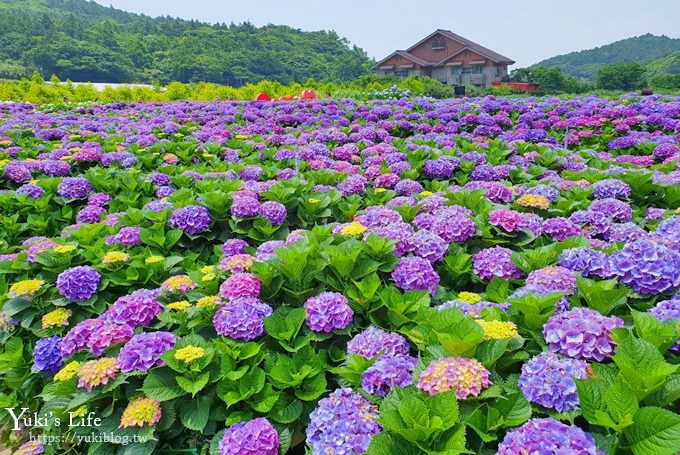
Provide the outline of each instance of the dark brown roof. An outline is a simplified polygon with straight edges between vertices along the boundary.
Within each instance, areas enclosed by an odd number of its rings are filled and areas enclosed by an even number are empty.
[[[409,60],[422,66],[431,66],[433,62],[429,62],[422,59],[403,50],[397,50],[380,61],[373,65],[373,69],[377,67],[387,60],[391,59],[395,55],[399,55]]]
[[[448,30],[438,29],[435,33],[439,33],[455,41],[457,41],[474,51],[499,63],[504,63],[513,64],[516,62],[511,59],[467,39]],[[407,49],[410,50],[414,47]]]
[[[406,50],[398,50],[391,54],[374,65],[373,68],[379,67],[382,63],[396,55],[400,55],[405,58],[424,67],[430,67],[437,66],[464,50],[468,49],[481,55],[497,63],[502,63],[510,65],[516,63],[513,60],[476,43],[467,39],[448,30],[439,29],[421,40]],[[460,43],[464,46],[460,51],[448,56],[440,62],[432,62],[426,61],[410,53],[411,50],[417,47],[437,34],[440,34]]]

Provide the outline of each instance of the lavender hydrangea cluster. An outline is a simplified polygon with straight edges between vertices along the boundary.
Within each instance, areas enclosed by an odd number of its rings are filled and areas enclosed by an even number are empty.
[[[481,250],[473,256],[473,269],[475,274],[484,280],[490,280],[496,277],[506,280],[514,278],[521,278],[523,273],[512,261],[512,257],[513,251],[505,247],[495,246],[497,247],[486,248]]]
[[[66,199],[76,199],[85,198],[94,189],[88,180],[82,177],[64,177],[62,180],[57,189],[58,195]]]
[[[279,451],[279,437],[278,433],[266,418],[256,418],[249,421],[236,423],[227,429],[219,443],[219,451],[220,455],[278,455]]]
[[[567,425],[551,418],[532,419],[521,426],[508,432],[498,447],[497,455],[544,454],[561,454],[600,455],[604,454],[597,449],[594,439],[590,435],[574,425]]]
[[[208,228],[212,221],[212,220],[208,211],[205,207],[194,205],[190,205],[175,210],[169,218],[168,223],[171,227],[180,229],[189,234],[194,235],[204,231]]]
[[[576,291],[576,276],[572,271],[564,267],[558,266],[550,266],[530,272],[525,282],[526,286],[531,289],[542,288],[549,290],[551,292],[563,292],[567,295],[573,295]]]
[[[578,395],[574,379],[584,379],[588,377],[588,365],[585,361],[568,358],[561,358],[553,352],[543,352],[523,364],[518,382],[518,387],[529,401],[544,407],[563,412],[577,409],[579,405]]]
[[[93,355],[98,356],[102,355],[109,347],[129,341],[134,336],[134,329],[130,326],[126,324],[121,324],[105,323],[100,326],[89,337],[87,341],[87,346]]]
[[[118,356],[119,363],[121,372],[141,371],[146,372],[152,367],[165,365],[161,358],[162,354],[173,348],[176,341],[175,335],[169,332],[150,332],[137,334],[124,345]]]
[[[642,294],[654,295],[672,291],[680,288],[680,253],[674,251],[659,243],[643,239],[628,244],[622,249],[613,253],[610,258],[610,262],[613,275],[623,283],[629,285],[636,291]]]
[[[102,316],[103,319],[109,322],[117,324],[127,324],[134,328],[147,326],[163,311],[163,307],[158,299],[162,293],[160,289],[151,290],[145,289],[139,289],[128,295],[120,297],[114,303]]]
[[[416,358],[407,355],[393,356],[382,355],[375,363],[363,372],[361,385],[364,390],[371,394],[381,396],[386,396],[393,387],[407,387],[413,383],[413,371],[417,362]]]
[[[409,344],[403,336],[393,332],[388,332],[378,327],[370,326],[353,337],[347,344],[347,353],[359,355],[364,357],[370,359],[381,353],[383,355],[392,357],[408,355],[409,351]]]
[[[54,373],[58,372],[63,366],[63,361],[59,345],[62,337],[56,336],[46,338],[42,338],[37,341],[33,350],[34,369],[39,372]]]
[[[285,222],[287,215],[286,207],[282,204],[277,202],[272,201],[268,201],[261,204],[259,210],[259,215],[269,221],[272,225],[277,226],[281,225]]]
[[[70,329],[66,335],[63,338],[60,344],[60,352],[64,358],[69,358],[75,353],[87,348],[88,341],[93,334],[99,331],[104,324],[104,321],[97,319],[87,319],[80,322]]]
[[[606,253],[587,247],[565,249],[560,255],[559,260],[559,265],[574,272],[580,272],[582,276],[605,279],[611,277],[611,269],[609,261],[609,257]]]
[[[213,324],[217,333],[224,336],[237,340],[244,341],[248,341],[256,339],[263,335],[265,331],[263,320],[274,312],[272,308],[255,297],[240,297],[232,300],[228,303],[221,306],[214,315]]]
[[[563,354],[578,359],[602,361],[612,356],[616,345],[610,335],[613,329],[624,325],[623,320],[615,316],[606,317],[594,310],[580,307],[565,312],[553,314],[544,325],[543,336],[551,351]]]
[[[261,289],[261,282],[256,276],[250,273],[241,272],[233,274],[222,283],[219,290],[220,296],[227,299],[234,299],[242,297],[258,297]]]
[[[310,415],[310,422],[306,429],[307,442],[311,447],[314,454],[336,453],[340,446],[346,455],[360,454],[366,452],[372,438],[383,430],[378,422],[379,414],[377,406],[358,394],[347,388],[336,390],[328,396],[320,400],[317,407]]]
[[[598,199],[612,198],[626,200],[630,198],[631,192],[630,186],[621,180],[613,179],[607,179],[596,182],[594,185],[594,191],[593,196]]]
[[[391,273],[391,276],[398,288],[404,291],[421,290],[428,290],[432,296],[436,293],[440,278],[428,260],[420,257],[402,257]]]
[[[94,296],[99,286],[101,276],[97,270],[89,266],[78,266],[67,269],[58,275],[56,284],[59,294],[73,302],[79,302],[87,300]]]
[[[316,296],[309,298],[304,304],[305,316],[305,320],[308,327],[315,332],[320,332],[329,333],[335,330],[341,330],[346,328],[351,324],[354,313],[347,300],[342,294],[334,292],[324,292]]]

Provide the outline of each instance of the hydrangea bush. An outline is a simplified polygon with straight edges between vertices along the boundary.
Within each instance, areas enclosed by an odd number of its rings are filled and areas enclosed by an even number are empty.
[[[474,98],[437,101],[392,91],[373,101],[232,102],[50,106],[0,103],[0,400],[5,408],[25,409],[63,422],[92,415],[102,419],[98,428],[58,425],[15,429],[9,412],[0,414],[1,442],[19,453],[115,455],[167,453],[188,448],[206,454],[560,454],[660,455],[680,453],[679,379],[680,323],[680,101],[677,97],[540,99]],[[88,444],[77,439],[95,433],[117,435],[113,440]]]

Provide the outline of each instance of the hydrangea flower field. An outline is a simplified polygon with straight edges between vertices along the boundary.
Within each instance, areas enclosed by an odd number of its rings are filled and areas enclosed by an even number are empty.
[[[437,101],[423,98],[365,102],[351,100],[80,105],[71,108],[12,104],[0,104],[0,408],[27,410],[22,420],[2,412],[3,443],[20,453],[124,455],[161,453],[240,454],[439,454],[605,454],[672,455],[680,452],[680,207],[680,97],[469,99]]]

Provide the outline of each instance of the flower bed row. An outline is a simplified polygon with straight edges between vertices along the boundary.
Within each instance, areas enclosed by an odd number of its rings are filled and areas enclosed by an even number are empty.
[[[330,454],[595,453],[674,454],[680,451],[680,416],[674,406],[679,397],[680,285],[680,101],[676,98],[486,99],[371,101],[130,104],[96,105],[56,111],[25,104],[0,105],[0,162],[3,169],[0,227],[0,407],[17,410],[0,417],[6,443],[19,449],[14,453],[148,454],[190,447],[209,454]],[[16,418],[23,408],[44,418],[44,425]],[[107,440],[85,438],[106,433]]]

